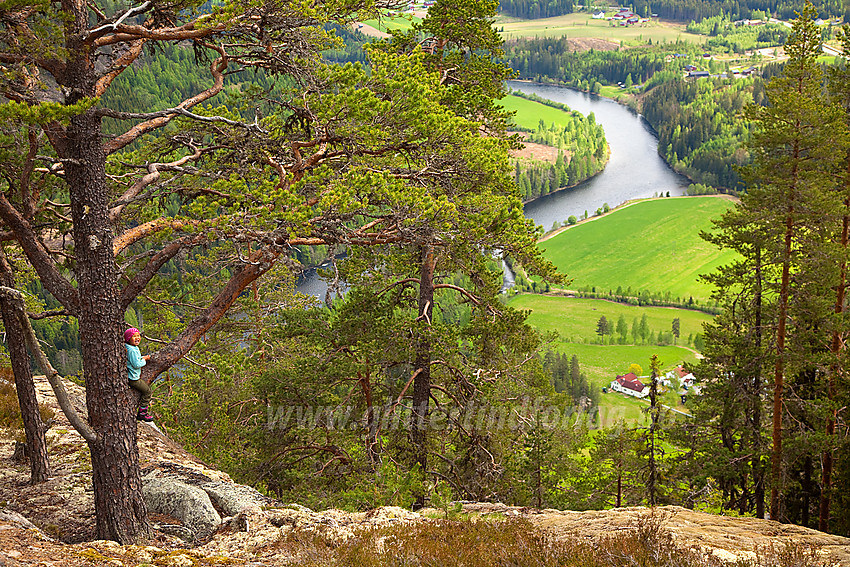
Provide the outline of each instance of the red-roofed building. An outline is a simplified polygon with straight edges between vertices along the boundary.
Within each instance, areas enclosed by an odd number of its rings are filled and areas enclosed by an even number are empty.
[[[627,373],[627,374],[619,376],[611,383],[611,390],[619,392],[639,398],[645,398],[649,393],[649,387],[643,384],[634,373]]]

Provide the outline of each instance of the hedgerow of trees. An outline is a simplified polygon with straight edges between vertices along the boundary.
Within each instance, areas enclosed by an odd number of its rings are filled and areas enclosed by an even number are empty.
[[[637,0],[633,3],[635,11],[649,10],[660,17],[682,22],[699,21],[714,16],[727,15],[733,20],[746,18],[753,19],[761,18],[768,14],[781,19],[788,20],[794,19],[806,4],[800,0],[789,1],[779,0],[727,0],[715,1],[693,0]],[[815,4],[819,16],[824,18],[845,16],[847,8],[840,0],[822,0]]]
[[[710,36],[705,45],[715,52],[729,52],[741,54],[746,51],[768,47],[773,47],[784,44],[790,32],[786,26],[780,23],[767,23],[757,26],[736,25],[726,16],[713,16],[697,22],[691,21],[686,28],[689,33]]]

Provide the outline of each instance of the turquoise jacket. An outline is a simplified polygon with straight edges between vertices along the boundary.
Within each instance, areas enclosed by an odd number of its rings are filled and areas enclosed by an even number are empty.
[[[137,346],[130,345],[125,343],[127,351],[127,360],[128,376],[129,380],[138,380],[140,377],[140,371],[142,367],[146,365],[146,361],[142,357],[140,350]]]

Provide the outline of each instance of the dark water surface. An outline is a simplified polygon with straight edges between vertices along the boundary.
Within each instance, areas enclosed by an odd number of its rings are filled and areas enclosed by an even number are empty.
[[[603,126],[611,153],[610,159],[602,173],[573,188],[560,191],[537,200],[525,206],[525,215],[533,219],[546,230],[550,230],[554,222],[564,222],[571,214],[580,217],[586,210],[590,216],[605,202],[614,207],[630,199],[648,197],[669,192],[671,196],[684,194],[689,181],[672,170],[657,153],[657,138],[649,125],[643,118],[626,107],[608,99],[562,87],[511,81],[507,84],[513,90],[536,95],[564,104],[585,115],[593,112],[597,122]]]

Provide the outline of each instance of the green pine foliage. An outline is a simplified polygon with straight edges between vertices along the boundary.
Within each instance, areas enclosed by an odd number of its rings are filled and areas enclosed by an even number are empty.
[[[552,384],[556,392],[568,394],[571,398],[574,406],[598,407],[599,402],[599,391],[591,386],[585,373],[581,372],[578,357],[574,355],[570,356],[566,354],[548,350],[544,356],[543,361],[543,369],[552,375]]]
[[[761,516],[769,509],[770,517],[825,530],[847,525],[847,501],[835,497],[847,490],[832,480],[833,466],[847,458],[846,425],[836,421],[836,409],[846,404],[846,358],[842,338],[848,332],[845,302],[848,218],[846,69],[836,69],[825,76],[818,63],[820,32],[812,21],[814,8],[809,6],[796,22],[786,50],[790,57],[782,72],[766,84],[767,105],[748,107],[747,113],[757,127],[750,141],[754,164],[745,171],[749,189],[740,202],[717,222],[719,231],[706,239],[728,250],[736,250],[740,257],[707,275],[725,309],[712,325],[706,327],[705,358],[694,370],[708,386],[704,396],[694,402],[696,419],[685,437],[694,457],[683,462],[699,487],[718,482],[723,500],[721,507]]]
[[[630,74],[634,83],[642,83],[664,68],[666,55],[671,49],[669,45],[663,50],[657,47],[610,51],[596,50],[585,52],[577,52],[572,50],[565,36],[560,38],[526,38],[507,41],[505,47],[507,64],[516,71],[518,78],[533,80],[540,82],[555,82],[577,87],[582,83],[591,84],[596,81],[604,85],[608,85],[626,81]],[[694,49],[682,44],[681,49]],[[673,49],[679,49],[679,45],[673,45]]]
[[[549,1],[539,0],[501,0],[499,7],[501,13],[518,18],[529,19],[536,19],[553,17],[571,13],[575,10],[575,0],[553,0]]]
[[[719,79],[692,81],[679,78],[660,83],[648,92],[642,103],[642,113],[659,136],[659,152],[671,166],[697,183],[732,190],[738,189],[741,181],[738,168],[746,163],[749,157],[744,145],[749,140],[750,126],[742,118],[743,108],[753,102],[754,82],[759,79],[739,79],[728,81]]]

